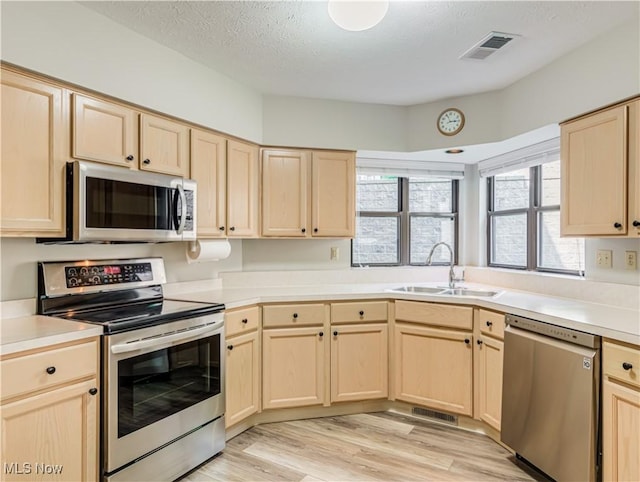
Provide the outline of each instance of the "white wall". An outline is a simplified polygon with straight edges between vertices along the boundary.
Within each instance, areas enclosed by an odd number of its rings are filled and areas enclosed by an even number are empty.
[[[407,128],[406,107],[291,97],[265,95],[263,106],[263,123],[264,143],[272,145],[302,146],[349,149],[355,150],[360,149],[406,151],[405,137]]]
[[[636,251],[636,257],[640,256],[640,238],[630,239],[592,238],[594,239],[586,239],[585,246],[585,277],[590,280],[601,281],[634,285],[640,285],[640,270],[627,270],[624,263],[625,259],[625,251]],[[604,269],[596,266],[597,250],[600,249],[612,250],[612,263],[613,267],[610,269]]]
[[[597,38],[502,90],[475,95],[447,99],[432,103],[405,107],[396,107],[273,96],[265,97],[263,113],[265,142],[270,144],[303,145],[318,147],[343,147],[363,150],[416,151],[501,141],[640,93],[640,31],[638,19],[632,19],[625,24]],[[458,107],[465,112],[466,123],[462,132],[454,137],[446,137],[439,134],[436,128],[436,116],[447,107]]]
[[[351,260],[350,250],[352,241],[341,239],[320,239],[280,240],[256,239],[256,240],[243,240],[242,270],[247,271],[290,270],[329,270],[350,268]],[[330,261],[331,247],[337,247],[339,251],[339,259]]]
[[[152,41],[75,2],[65,1],[46,2],[1,2],[2,60],[9,62],[91,89],[212,128],[256,142],[262,141],[262,97],[260,93],[191,60],[177,52]]]
[[[179,242],[155,244],[112,244],[52,245],[36,244],[33,238],[1,238],[0,243],[0,261],[2,267],[0,281],[0,301],[33,298],[37,295],[37,261],[57,261],[91,259],[113,259],[158,256],[164,258],[168,282],[175,282],[212,279],[218,277],[219,272],[240,271],[242,267],[242,241],[231,240],[231,253],[229,258],[217,262],[193,264],[186,264],[186,243]]]

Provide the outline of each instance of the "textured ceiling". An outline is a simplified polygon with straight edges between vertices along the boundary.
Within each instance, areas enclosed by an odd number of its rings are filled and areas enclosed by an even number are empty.
[[[461,1],[391,1],[388,14],[378,26],[364,32],[347,32],[334,25],[327,14],[327,1],[108,1],[90,1],[82,4],[142,34],[263,93],[399,105],[410,105],[503,88],[595,37],[638,15],[640,2],[513,1],[509,2]],[[513,33],[522,35],[484,61],[460,60],[461,55],[491,31]]]

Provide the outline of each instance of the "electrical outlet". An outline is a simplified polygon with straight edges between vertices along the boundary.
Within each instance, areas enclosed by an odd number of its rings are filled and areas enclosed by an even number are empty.
[[[612,268],[612,250],[597,250],[596,264],[598,268],[603,268],[608,269]]]
[[[330,256],[330,260],[335,261],[339,259],[339,248],[337,247],[331,247]]]
[[[628,270],[636,270],[637,268],[637,252],[635,251],[625,251],[625,268]]]

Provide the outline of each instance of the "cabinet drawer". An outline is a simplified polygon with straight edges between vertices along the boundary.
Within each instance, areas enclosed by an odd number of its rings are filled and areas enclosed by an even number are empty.
[[[603,372],[608,376],[636,386],[640,386],[640,348],[605,341],[603,344]],[[624,366],[628,367],[626,370]]]
[[[260,312],[258,307],[251,307],[249,308],[232,311],[225,313],[225,332],[227,338],[240,334],[248,333],[257,329],[259,325],[259,316]]]
[[[446,327],[471,330],[473,325],[473,311],[472,307],[456,306],[423,302],[401,301],[396,301],[395,306],[395,317],[396,321],[406,321]]]
[[[478,309],[478,320],[481,333],[493,336],[500,339],[504,339],[505,319],[504,314],[481,309]]]
[[[325,304],[288,304],[286,305],[271,305],[263,307],[263,328],[301,326],[322,325],[325,320]]]
[[[379,321],[386,322],[388,316],[387,305],[387,301],[364,301],[358,302],[335,303],[331,304],[331,323],[345,323],[370,322]]]
[[[98,348],[96,340],[92,342],[63,347],[4,360],[0,364],[2,379],[1,385],[2,397],[4,399],[42,389],[77,379],[96,376],[98,364]]]

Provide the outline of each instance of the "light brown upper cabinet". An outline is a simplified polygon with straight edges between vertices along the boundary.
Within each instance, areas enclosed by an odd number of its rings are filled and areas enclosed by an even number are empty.
[[[191,129],[191,156],[190,169],[191,179],[196,180],[198,186],[197,203],[197,229],[198,237],[205,238],[226,236],[226,176],[227,138],[206,131]]]
[[[227,146],[227,224],[226,228],[228,237],[251,238],[259,236],[259,150],[258,146],[229,139]]]
[[[140,169],[184,177],[189,177],[189,128],[185,125],[166,119],[148,114],[140,114]]]
[[[353,152],[339,151],[318,151],[265,149],[262,153],[262,235],[266,237],[352,237],[354,233],[355,205],[355,160]]]
[[[127,107],[93,98],[75,92],[72,96],[73,109],[72,156],[75,158],[135,168],[138,166],[137,123],[137,112]]]
[[[634,100],[561,124],[562,195],[561,202],[561,232],[563,236],[636,236],[640,234],[640,203],[638,191],[640,185],[638,169],[639,160],[638,145],[638,120],[639,100]]]
[[[629,236],[636,237],[640,236],[640,99],[629,104],[629,199],[628,228]]]
[[[258,236],[259,170],[258,158],[259,150],[257,146],[227,139],[211,132],[191,129],[191,178],[198,182],[198,236],[202,238],[228,237],[249,238]]]
[[[351,152],[335,152],[320,151],[312,153],[312,236],[353,237],[355,233],[355,155]]]
[[[64,193],[64,167],[68,151],[68,110],[63,88],[3,69],[1,80],[1,154],[0,162],[1,206],[0,232],[3,236],[56,237],[63,235],[65,226],[63,203]]]
[[[189,177],[189,127],[184,124],[150,114],[141,113],[127,106],[77,93],[72,94],[73,103],[72,132],[72,156],[76,158],[183,177]]]

